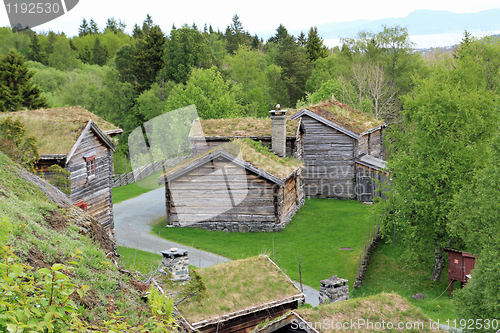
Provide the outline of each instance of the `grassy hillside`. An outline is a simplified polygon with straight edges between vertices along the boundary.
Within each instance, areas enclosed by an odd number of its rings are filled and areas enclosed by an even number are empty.
[[[98,327],[118,313],[125,316],[125,320],[130,324],[138,325],[151,315],[148,305],[140,299],[140,294],[134,287],[135,279],[121,273],[112,261],[115,257],[114,246],[101,227],[98,221],[88,214],[68,204],[68,199],[54,188],[46,184],[44,194],[36,184],[32,184],[37,178],[19,168],[0,151],[0,239],[3,244],[0,253],[1,261],[8,264],[0,265],[0,295],[10,295],[4,283],[13,283],[12,272],[8,268],[15,263],[13,255],[7,262],[8,251],[13,252],[25,266],[16,267],[26,271],[18,273],[34,279],[30,288],[34,288],[26,297],[43,291],[39,286],[52,282],[43,280],[43,274],[50,276],[55,267],[63,267],[61,272],[65,272],[76,289],[66,300],[74,302],[78,308],[77,314],[86,324]],[[40,305],[33,305],[25,315],[36,318],[36,313],[41,311]],[[0,303],[0,315],[7,312],[9,305],[2,296]],[[76,290],[87,290],[85,294],[79,295]],[[42,294],[40,301],[42,305],[47,301]],[[51,285],[61,289],[58,282]],[[7,329],[1,325],[0,319],[0,331]],[[53,313],[47,320],[58,315]],[[51,196],[51,202],[46,194]],[[38,179],[39,184],[44,183]]]
[[[412,305],[405,299],[399,295],[394,293],[381,293],[379,294],[355,299],[338,303],[328,304],[316,308],[304,309],[300,309],[296,311],[309,324],[320,332],[336,332],[340,330],[360,332],[386,332],[390,331],[405,332],[446,332],[431,324],[429,318],[418,308]]]

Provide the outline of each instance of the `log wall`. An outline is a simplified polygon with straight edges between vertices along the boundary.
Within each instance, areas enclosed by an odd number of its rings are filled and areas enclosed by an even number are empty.
[[[354,160],[357,149],[357,140],[319,122],[308,116],[303,116],[302,121],[305,132],[303,136],[303,160],[305,167],[304,179],[305,185],[305,194],[311,196],[333,198],[355,198],[355,165]]]
[[[281,230],[304,202],[303,182],[301,178],[301,168],[290,176],[284,187],[223,159],[209,162],[202,165],[174,180],[165,182],[167,226],[198,227],[210,230],[219,230],[231,232],[270,231]]]
[[[360,138],[359,143],[358,156],[362,154],[372,155],[373,156],[380,159],[385,159],[385,154],[383,144],[383,134],[384,128],[380,128],[370,133],[367,133]]]
[[[89,130],[85,135],[71,158],[66,165],[66,169],[71,173],[71,199],[73,203],[83,200],[87,205],[87,212],[91,214],[98,220],[99,220],[105,229],[110,230],[114,228],[113,219],[112,187],[113,183],[113,152],[108,148]],[[95,155],[96,175],[94,178],[88,179],[87,174],[85,156],[90,154]]]

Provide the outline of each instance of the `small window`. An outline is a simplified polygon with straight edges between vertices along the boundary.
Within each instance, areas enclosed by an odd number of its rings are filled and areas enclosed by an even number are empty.
[[[86,164],[87,174],[87,178],[90,179],[94,178],[96,175],[96,169],[95,160],[95,156],[89,156],[91,157],[86,157]]]

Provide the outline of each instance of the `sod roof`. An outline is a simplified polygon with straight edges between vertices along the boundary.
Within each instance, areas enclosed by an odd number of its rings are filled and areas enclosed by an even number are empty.
[[[306,108],[306,109],[322,117],[347,129],[359,135],[360,134],[374,127],[384,124],[384,121],[377,119],[373,116],[362,111],[352,108],[346,104],[340,102],[338,101],[326,100],[310,106]],[[303,109],[297,109],[295,110],[290,110],[288,115],[292,116]]]
[[[119,130],[119,128],[79,106],[72,107],[44,109],[14,112],[0,114],[0,118],[9,116],[20,117],[26,125],[27,131],[30,135],[35,135],[38,140],[38,146],[40,155],[56,154],[68,154],[83,130],[91,119],[103,132],[115,130]]]
[[[213,119],[200,120],[201,127],[197,124],[194,125],[190,135],[192,137],[197,137],[201,136],[210,137],[228,137],[232,138],[239,137],[248,137],[271,136],[271,117],[263,118],[247,117],[245,118]],[[286,136],[295,136],[299,122],[296,120],[287,119]]]
[[[283,180],[285,179],[293,172],[302,165],[301,161],[292,157],[282,158],[269,151],[258,142],[256,142],[249,138],[235,139],[230,142],[222,144],[185,160],[173,167],[167,170],[160,177],[161,182],[165,176],[171,175],[206,156],[219,150],[222,150],[251,164],[257,168],[265,171],[274,176]]]
[[[384,321],[387,329],[388,322],[392,322],[394,330],[401,332],[446,332],[441,329],[431,329],[429,325],[429,318],[418,308],[410,304],[406,299],[395,293],[380,293],[380,294],[359,298],[352,299],[348,301],[328,304],[314,308],[305,309],[305,308],[293,310],[298,314],[307,322],[312,324],[318,332],[332,332],[332,322],[334,328],[336,323],[353,322],[358,323],[364,321],[365,325],[357,325],[353,331],[360,332],[389,331],[381,328],[375,329],[376,322],[380,324]],[[404,326],[402,330],[398,330],[398,323],[413,325],[411,328]],[[372,323],[373,327],[367,327],[368,320]],[[330,328],[324,324],[329,323]],[[316,328],[313,324],[317,323]]]
[[[182,315],[192,324],[202,321],[219,317],[253,307],[264,306],[269,303],[281,300],[301,294],[286,275],[263,254],[255,257],[224,263],[199,270],[207,287],[208,297],[199,302],[182,303],[178,308]]]

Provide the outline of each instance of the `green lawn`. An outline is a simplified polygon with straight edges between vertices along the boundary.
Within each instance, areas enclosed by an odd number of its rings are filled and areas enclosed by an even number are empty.
[[[133,269],[145,274],[150,272],[152,266],[155,270],[161,262],[162,258],[161,254],[156,254],[149,252],[121,246],[118,246],[118,251],[121,256],[120,265],[125,267],[128,269]]]
[[[440,320],[441,323],[448,319],[452,320],[457,318],[455,314],[455,307],[447,289],[449,283],[446,266],[439,283],[430,281],[430,277],[432,272],[432,267],[428,270],[409,268],[402,264],[398,259],[402,252],[400,247],[385,243],[379,245],[373,254],[363,285],[357,290],[351,292],[351,297],[359,297],[376,294],[383,292],[395,292],[409,300],[411,304],[421,308],[425,314],[434,320]],[[421,292],[425,294],[426,298],[422,300],[415,300],[411,296]],[[460,285],[458,281],[454,285],[454,289],[458,289]]]
[[[145,178],[135,183],[123,186],[113,188],[113,205],[129,199],[133,198],[157,188],[162,187],[157,184],[158,177],[163,173],[162,169]]]
[[[363,240],[374,221],[370,212],[372,208],[357,201],[345,200],[312,199],[306,199],[306,203],[294,217],[290,224],[282,232],[260,233],[227,233],[220,231],[210,231],[194,228],[165,228],[165,219],[161,219],[153,227],[153,233],[167,239],[234,259],[244,258],[261,254],[268,254],[293,279],[298,281],[299,277],[298,266],[298,254],[301,254],[303,282],[318,290],[320,285],[319,281],[335,275],[349,280],[349,284],[352,288],[355,278],[359,255]],[[338,250],[345,247],[354,248],[350,251]]]

